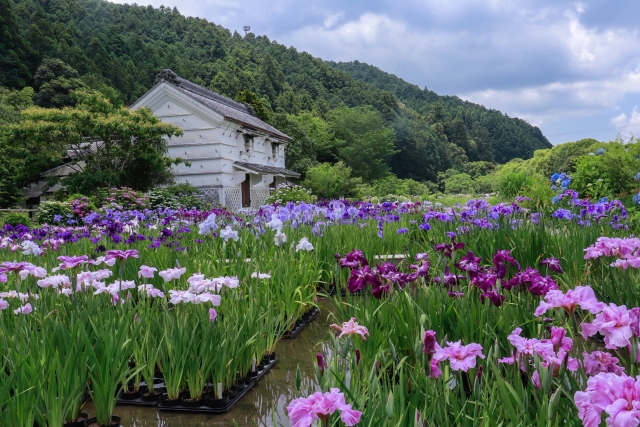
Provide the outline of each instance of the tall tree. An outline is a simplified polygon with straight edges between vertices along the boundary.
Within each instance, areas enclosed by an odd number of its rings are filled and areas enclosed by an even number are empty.
[[[385,125],[380,114],[371,108],[358,107],[354,108],[342,107],[332,110],[329,114],[329,127],[338,159],[351,168],[355,177],[360,177],[365,181],[371,181],[385,177],[389,172],[388,161],[395,152],[394,147],[394,133],[393,129]]]
[[[27,51],[29,50],[27,43],[19,33],[13,8],[13,4],[12,0],[0,0],[0,85],[16,88],[24,87],[31,76],[28,67],[25,63]]]
[[[46,108],[59,108],[75,105],[75,99],[71,96],[71,92],[80,89],[86,89],[84,82],[80,79],[77,71],[59,59],[54,58],[51,58],[43,60],[34,78],[34,85],[37,92],[34,96],[33,99],[35,105]]]
[[[136,190],[145,191],[157,185],[168,183],[171,179],[170,168],[173,160],[166,156],[166,137],[183,134],[179,128],[161,121],[145,108],[133,111],[123,107],[115,107],[99,93],[78,91],[72,95],[77,101],[77,108],[49,109],[38,107],[28,108],[21,113],[22,121],[7,127],[4,138],[0,142],[0,154],[16,163],[15,180],[23,183],[54,163],[59,163],[69,157],[75,171],[61,181],[70,191],[86,194],[96,193],[99,188],[123,186],[131,187]]]

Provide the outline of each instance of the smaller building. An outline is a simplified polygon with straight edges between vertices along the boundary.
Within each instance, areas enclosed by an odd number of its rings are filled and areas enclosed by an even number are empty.
[[[299,174],[285,168],[285,145],[291,142],[292,138],[256,117],[252,107],[225,97],[178,76],[166,68],[156,78],[154,86],[129,108],[133,110],[143,107],[149,108],[160,120],[181,127],[184,136],[168,138],[168,155],[173,158],[179,157],[192,166],[181,164],[174,167],[177,182],[189,184],[200,189],[208,200],[232,208],[250,207],[256,208],[263,204],[270,193],[277,185],[287,183],[288,178],[299,178]]]

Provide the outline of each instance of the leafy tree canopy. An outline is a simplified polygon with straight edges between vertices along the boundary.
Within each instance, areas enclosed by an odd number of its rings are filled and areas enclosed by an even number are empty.
[[[167,157],[165,136],[181,135],[181,129],[160,121],[147,108],[131,111],[123,107],[115,107],[100,93],[79,91],[71,95],[77,102],[76,108],[48,109],[40,107],[28,108],[21,112],[22,121],[7,127],[4,137],[0,142],[0,152],[14,163],[16,181],[24,183],[38,178],[33,174],[66,160],[77,170],[61,181],[70,191],[85,194],[97,193],[98,188],[107,187],[126,186],[143,192],[154,186],[171,181],[170,167],[172,160]]]

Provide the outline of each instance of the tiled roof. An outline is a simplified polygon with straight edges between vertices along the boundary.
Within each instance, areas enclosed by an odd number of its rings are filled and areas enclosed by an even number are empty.
[[[235,161],[233,165],[246,170],[250,170],[261,174],[278,175],[294,178],[299,178],[300,174],[287,169],[278,167],[270,166],[260,164],[241,162]]]
[[[22,190],[24,197],[28,199],[31,198],[39,197],[46,192],[47,193],[52,193],[64,187],[59,183],[57,183],[51,187],[50,187],[45,191],[44,189],[47,183],[43,181],[38,183],[26,188]]]
[[[85,162],[83,161],[76,162],[78,163],[69,162],[54,168],[46,171],[40,174],[41,176],[46,177],[63,177],[67,176],[72,173],[77,172],[83,172],[84,170]]]
[[[275,137],[283,139],[287,141],[292,141],[292,138],[256,117],[255,113],[251,107],[245,104],[238,102],[202,87],[190,81],[177,76],[173,71],[166,69],[159,73],[156,77],[155,83],[157,84],[164,81],[173,85],[189,96],[231,121],[233,121],[251,128],[260,130]]]

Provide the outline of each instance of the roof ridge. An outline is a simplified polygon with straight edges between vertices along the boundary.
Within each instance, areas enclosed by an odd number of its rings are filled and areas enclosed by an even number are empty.
[[[256,116],[255,111],[246,104],[238,102],[201,86],[193,82],[179,76],[176,73],[169,69],[163,69],[156,77],[156,82],[163,80],[176,85],[184,89],[205,97],[250,115]]]

